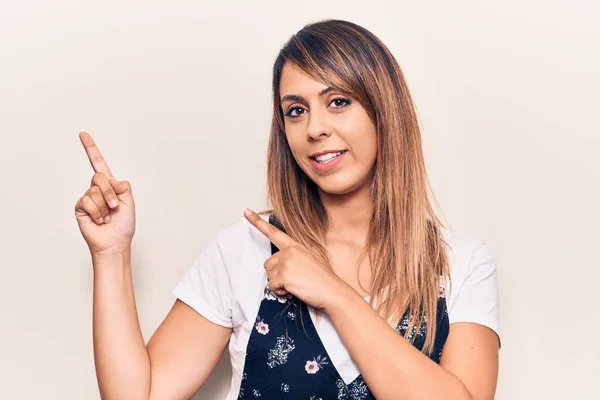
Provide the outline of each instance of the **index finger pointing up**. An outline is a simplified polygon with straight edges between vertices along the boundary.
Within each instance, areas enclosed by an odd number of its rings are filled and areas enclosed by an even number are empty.
[[[268,222],[264,220],[257,214],[250,209],[246,209],[244,212],[246,219],[264,235],[276,246],[281,250],[292,245],[298,243],[285,233],[273,225]]]
[[[113,175],[91,136],[86,132],[82,132],[78,135],[86,152],[92,167],[95,172],[102,172],[110,178],[114,178]]]

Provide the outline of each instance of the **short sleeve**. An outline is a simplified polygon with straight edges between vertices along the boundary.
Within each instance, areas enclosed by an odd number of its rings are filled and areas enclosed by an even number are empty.
[[[231,306],[232,302],[232,292],[230,279],[216,238],[210,240],[192,263],[184,277],[172,291],[174,295],[213,323],[229,328],[233,327]]]
[[[500,337],[499,330],[499,309],[498,282],[495,262],[488,246],[484,243],[480,243],[475,248],[470,259],[469,263],[461,282],[452,282],[453,288],[456,283],[460,283],[457,287],[458,292],[455,295],[454,303],[449,311],[449,319],[450,323],[461,322],[470,322],[480,324],[489,327]]]

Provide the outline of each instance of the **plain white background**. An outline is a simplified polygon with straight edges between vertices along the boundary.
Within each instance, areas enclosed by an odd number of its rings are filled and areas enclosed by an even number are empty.
[[[600,101],[600,11],[598,2],[588,1],[365,1],[322,2],[308,1],[246,2],[150,1],[104,2],[2,0],[0,7],[0,228],[0,399],[98,399],[93,361],[91,327],[92,279],[89,254],[74,219],[73,206],[88,187],[93,172],[77,137],[79,130],[90,131],[118,179],[131,181],[138,209],[133,261],[136,296],[142,328],[147,341],[175,300],[170,293],[208,238],[241,216],[245,207],[265,208],[265,159],[271,114],[271,66],[281,45],[304,24],[326,18],[346,19],[362,25],[380,37],[398,59],[414,97],[422,125],[426,159],[433,188],[451,228],[485,239],[496,257],[500,283],[502,347],[498,399],[593,399],[600,393],[600,367],[598,293],[600,263],[598,255],[600,125],[597,118]],[[197,399],[221,399],[229,385],[229,362],[224,358]]]

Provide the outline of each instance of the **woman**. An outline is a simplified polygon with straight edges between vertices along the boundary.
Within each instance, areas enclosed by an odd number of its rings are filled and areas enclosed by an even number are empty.
[[[210,374],[229,341],[233,375],[228,399],[260,397],[270,399],[492,399],[496,388],[499,350],[496,271],[488,246],[474,238],[444,229],[430,202],[418,125],[412,101],[398,64],[387,48],[368,30],[346,21],[328,20],[306,26],[289,40],[276,59],[273,72],[274,113],[268,152],[268,197],[273,210],[258,214],[247,209],[243,218],[212,237],[175,290],[176,304],[145,346],[136,313],[130,270],[130,247],[135,228],[134,201],[129,183],[115,180],[88,133],[79,135],[95,171],[90,188],[76,204],[76,217],[91,252],[94,270],[94,351],[98,381],[103,398],[183,399],[192,397]]]

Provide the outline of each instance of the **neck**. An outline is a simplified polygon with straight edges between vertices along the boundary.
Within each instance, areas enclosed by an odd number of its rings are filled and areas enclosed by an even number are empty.
[[[366,242],[373,207],[369,185],[363,185],[362,189],[343,195],[333,195],[321,191],[321,197],[328,219],[328,223],[327,236],[331,238],[344,238],[358,241],[362,243]]]

